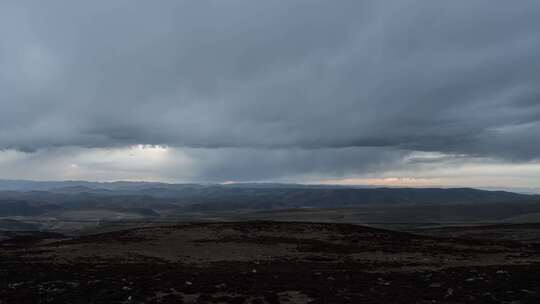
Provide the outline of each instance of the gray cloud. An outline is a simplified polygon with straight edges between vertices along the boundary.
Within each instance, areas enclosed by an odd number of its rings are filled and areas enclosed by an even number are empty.
[[[378,148],[355,148],[326,149],[243,149],[234,148],[210,149],[192,149],[181,151],[196,163],[191,179],[217,182],[230,180],[239,181],[261,180],[268,181],[277,179],[292,181],[307,180],[317,178],[321,176],[334,177],[343,177],[353,172],[365,174],[384,170],[399,165],[400,161],[406,153],[402,151],[389,150]],[[172,166],[171,170],[164,170],[163,174],[168,175],[173,179],[183,172],[176,171],[177,167]]]
[[[536,1],[507,2],[482,0],[434,2],[430,1],[253,1],[163,1],[157,2],[119,1],[63,1],[4,1],[0,5],[0,149],[35,150],[66,146],[114,148],[138,144],[153,144],[192,149],[209,163],[198,169],[201,176],[227,179],[230,175],[245,179],[325,171],[339,175],[347,171],[363,170],[382,159],[390,163],[400,160],[406,151],[427,151],[519,161],[539,159],[540,97],[540,3]]]
[[[0,152],[0,178],[37,179],[55,179],[59,180],[72,179],[103,180],[151,180],[172,181],[219,182],[231,180],[238,181],[266,181],[275,180],[288,181],[315,180],[321,176],[332,177],[342,177],[354,172],[367,174],[376,172],[400,165],[400,159],[407,154],[403,151],[389,151],[378,148],[307,149],[257,149],[247,148],[187,149],[133,146],[126,148],[89,148],[68,147],[49,149],[43,149],[30,153],[11,151]]]

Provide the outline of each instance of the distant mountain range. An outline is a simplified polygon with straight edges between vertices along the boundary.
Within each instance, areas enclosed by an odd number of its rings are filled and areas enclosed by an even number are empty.
[[[178,184],[172,183],[133,181],[100,182],[80,181],[40,181],[18,180],[12,180],[0,179],[0,191],[6,190],[19,191],[53,190],[67,188],[78,188],[82,190],[89,189],[96,190],[100,189],[107,190],[130,190],[154,188],[171,189],[200,188],[204,187],[217,186],[229,188],[300,188],[311,188],[336,188],[340,189],[345,188],[375,188],[372,186],[354,186],[332,185],[306,184],[282,183],[233,183],[221,184],[199,183],[184,183]]]
[[[41,229],[71,229],[70,222],[91,223],[95,225],[100,222],[141,220],[150,221],[184,221],[232,218],[236,220],[253,219],[332,220],[339,219],[350,222],[363,222],[376,221],[387,222],[462,221],[479,221],[519,220],[534,221],[540,218],[540,195],[521,194],[503,191],[491,191],[468,188],[379,188],[315,185],[247,183],[235,184],[176,184],[141,182],[117,182],[105,183],[78,181],[55,182],[44,182],[0,180],[0,229],[26,229],[31,226]],[[322,214],[317,215],[308,210],[322,210]],[[327,212],[323,210],[339,210]]]
[[[405,205],[476,204],[526,202],[540,202],[540,195],[531,195],[500,191],[490,191],[466,188],[365,188],[338,186],[287,184],[175,184],[140,182],[117,182],[105,183],[78,181],[52,182],[19,181],[4,180],[0,182],[0,215],[6,214],[7,210],[13,210],[14,215],[39,212],[26,210],[30,208],[37,208],[45,212],[57,208],[146,208],[154,210],[175,209],[194,211],[250,209],[303,208],[309,207],[320,208],[352,207],[362,205]]]

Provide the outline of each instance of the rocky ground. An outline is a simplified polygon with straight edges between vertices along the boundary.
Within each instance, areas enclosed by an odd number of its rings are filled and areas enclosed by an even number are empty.
[[[414,234],[343,224],[245,222],[241,223],[206,223],[140,228],[75,237],[51,233],[4,234],[0,246],[0,303],[273,303],[540,303],[540,245],[536,242],[503,238],[456,237],[455,232]],[[540,227],[527,226],[527,236],[532,233]],[[495,228],[485,229],[493,234]]]

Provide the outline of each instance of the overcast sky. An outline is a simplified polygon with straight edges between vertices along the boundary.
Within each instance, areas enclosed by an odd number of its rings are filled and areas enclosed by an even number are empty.
[[[0,0],[0,178],[21,179],[153,180],[179,182],[269,181],[416,185],[540,187],[540,1],[457,0],[453,1],[306,0],[262,1],[247,0],[137,1],[132,0],[56,1]]]

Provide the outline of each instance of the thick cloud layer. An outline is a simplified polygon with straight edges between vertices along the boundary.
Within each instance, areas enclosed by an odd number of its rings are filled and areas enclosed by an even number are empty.
[[[489,157],[512,161],[530,161],[540,158],[540,37],[540,2],[534,0],[514,2],[481,0],[465,1],[326,1],[310,0],[288,1],[93,1],[3,1],[0,5],[0,148],[33,151],[55,147],[118,148],[141,144],[161,145],[197,151],[199,159],[208,159],[208,164],[198,170],[208,177],[271,178],[285,173],[292,175],[323,171],[341,174],[345,171],[366,170],[374,163],[400,161],[406,151],[428,151],[477,157]],[[251,166],[250,158],[269,166]]]

